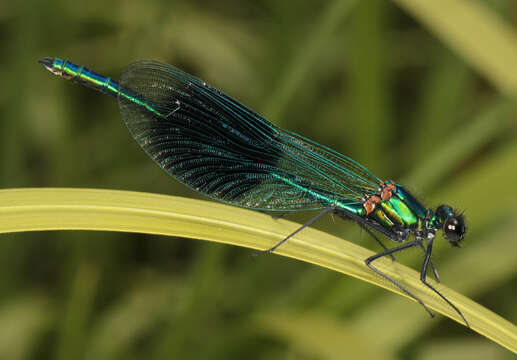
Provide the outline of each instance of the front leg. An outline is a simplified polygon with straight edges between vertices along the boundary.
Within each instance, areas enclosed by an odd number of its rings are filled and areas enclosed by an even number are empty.
[[[432,261],[433,260],[429,260],[429,263],[431,267],[432,271],[436,281],[439,283],[440,283],[439,275],[438,274],[437,270]],[[422,245],[422,241],[419,242],[419,246],[423,251],[425,255],[426,251],[426,250],[423,244]]]
[[[428,240],[427,248],[425,252],[425,256],[421,271],[420,278],[421,282],[438,295],[452,308],[457,312],[464,322],[465,322],[466,326],[470,328],[470,326],[468,322],[465,318],[461,311],[450,301],[441,293],[430,284],[426,281],[426,275],[427,269],[429,264],[432,251],[433,242],[434,238]]]

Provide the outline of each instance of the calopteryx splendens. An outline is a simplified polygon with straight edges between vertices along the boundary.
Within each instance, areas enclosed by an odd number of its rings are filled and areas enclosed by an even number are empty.
[[[142,61],[131,64],[123,71],[119,83],[65,60],[54,58],[43,58],[38,61],[53,74],[69,79],[117,98],[122,117],[131,134],[149,156],[164,170],[180,182],[205,195],[228,204],[261,211],[283,211],[322,210],[316,217],[267,251],[272,252],[296,233],[327,213],[334,213],[343,218],[353,220],[377,240],[384,250],[366,259],[365,264],[372,270],[392,283],[418,302],[433,316],[433,314],[421,300],[393,278],[374,267],[372,263],[377,259],[414,246],[422,249],[425,255],[421,270],[421,282],[437,294],[460,315],[464,322],[469,325],[460,310],[427,281],[427,268],[431,266],[435,279],[439,281],[437,272],[430,259],[436,232],[440,230],[451,245],[458,246],[466,231],[463,217],[447,205],[441,205],[434,210],[426,208],[402,186],[390,180],[383,181],[357,162],[333,150],[292,132],[281,129],[223,92],[173,66],[153,61]],[[380,233],[400,245],[388,249],[374,233]]]

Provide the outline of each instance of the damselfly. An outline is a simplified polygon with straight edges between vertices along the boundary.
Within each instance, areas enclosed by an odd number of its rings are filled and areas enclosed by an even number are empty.
[[[440,230],[451,245],[458,246],[466,231],[463,217],[447,205],[441,205],[434,210],[426,208],[402,186],[390,180],[384,181],[350,158],[297,134],[279,128],[223,92],[214,88],[205,82],[170,65],[152,61],[142,61],[131,64],[123,71],[119,83],[65,60],[54,58],[43,58],[38,61],[52,73],[100,91],[117,99],[122,117],[131,134],[149,156],[164,170],[180,182],[205,195],[231,205],[267,212],[283,212],[309,210],[322,210],[317,216],[268,250],[272,252],[296,233],[326,214],[333,213],[343,218],[353,220],[370,234],[382,247],[383,251],[364,260],[365,264],[372,270],[392,283],[423,306],[428,313],[434,316],[423,301],[390,276],[377,269],[372,263],[377,259],[414,246],[424,251],[424,257],[420,277],[422,283],[438,295],[459,314],[465,323],[469,325],[460,310],[426,280],[429,266],[438,282],[438,274],[430,259],[436,232]],[[380,233],[400,245],[388,249],[374,233]]]

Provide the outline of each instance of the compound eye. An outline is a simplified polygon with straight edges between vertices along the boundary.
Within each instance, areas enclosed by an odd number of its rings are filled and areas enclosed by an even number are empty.
[[[459,242],[463,239],[466,229],[465,228],[465,224],[462,216],[452,216],[445,219],[443,227],[443,233],[445,238],[454,246],[459,246]]]

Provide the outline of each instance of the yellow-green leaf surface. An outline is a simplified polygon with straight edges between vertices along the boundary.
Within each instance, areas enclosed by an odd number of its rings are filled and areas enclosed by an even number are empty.
[[[299,224],[283,220],[275,220],[267,215],[212,202],[152,194],[110,190],[42,188],[38,189],[9,189],[0,191],[0,229],[2,233],[45,230],[101,230],[156,234],[201,239],[258,249],[268,248],[299,227]],[[276,253],[325,267],[358,278],[399,293],[400,291],[369,270],[364,264],[364,259],[373,254],[370,251],[352,243],[310,228],[301,232],[276,251]],[[474,330],[514,352],[517,352],[517,327],[478,304],[442,285],[434,285],[461,310]],[[431,308],[461,323],[458,315],[440,299],[421,284],[416,271],[386,259],[381,259],[376,264],[379,269],[401,282]]]
[[[397,4],[410,13],[437,35],[443,41],[486,77],[501,93],[513,97],[517,97],[517,73],[514,69],[517,62],[517,34],[515,30],[489,8],[483,5],[483,1],[465,0],[394,0]]]

